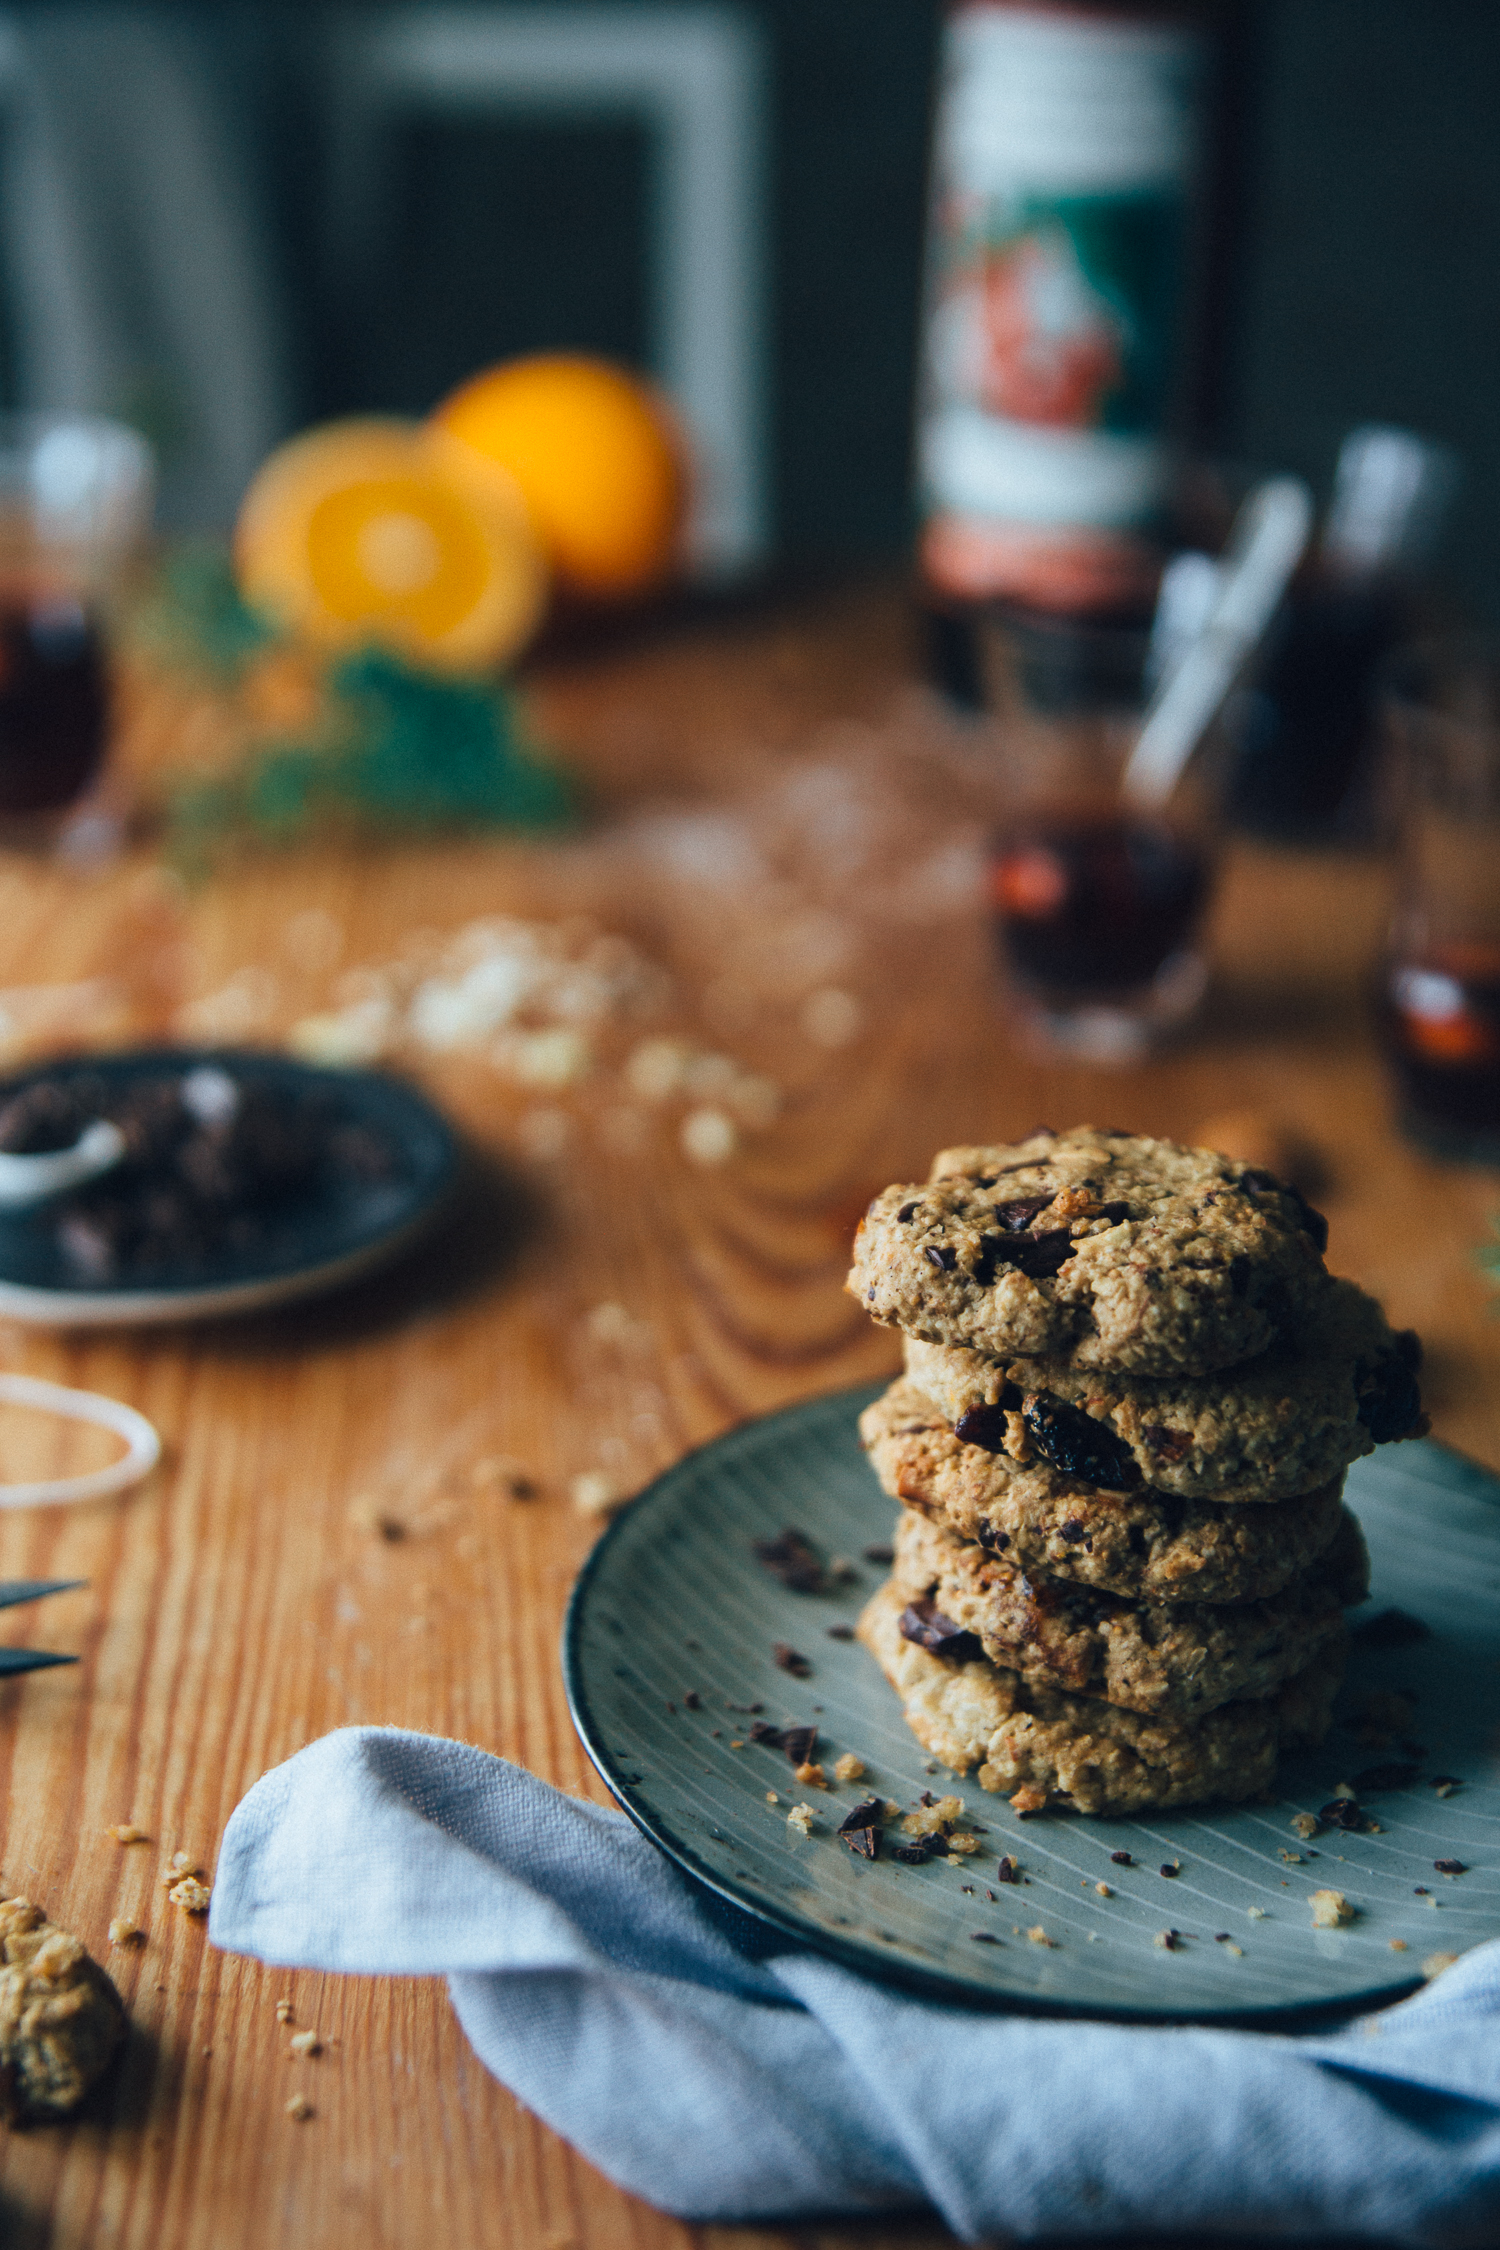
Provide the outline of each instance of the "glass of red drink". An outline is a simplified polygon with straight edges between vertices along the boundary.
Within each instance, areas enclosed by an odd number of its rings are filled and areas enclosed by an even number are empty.
[[[1190,1022],[1206,990],[1207,968],[1199,937],[1215,864],[1213,804],[1204,769],[1192,768],[1164,812],[1144,816],[1123,801],[1119,784],[1153,686],[1148,633],[1129,625],[1016,616],[990,642],[987,693],[1002,743],[1005,809],[991,852],[990,885],[997,935],[1011,995],[1035,1043],[1090,1061],[1134,1061]]]
[[[149,521],[153,480],[152,450],[134,431],[105,420],[78,416],[0,415],[0,842],[21,846],[54,841],[60,826],[95,784],[105,758],[110,714],[106,613],[123,563]]]
[[[1456,635],[1398,653],[1387,670],[1384,711],[1397,848],[1397,876],[1388,943],[1380,971],[1379,1014],[1403,1129],[1437,1153],[1470,1162],[1500,1163],[1500,639]]]

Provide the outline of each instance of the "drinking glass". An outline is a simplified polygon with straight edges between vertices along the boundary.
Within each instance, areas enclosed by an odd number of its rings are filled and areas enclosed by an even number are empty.
[[[1214,871],[1215,824],[1210,772],[1200,758],[1161,813],[1145,814],[1125,804],[1119,786],[1154,683],[1149,635],[1133,627],[1046,618],[1013,618],[996,624],[984,639],[985,695],[1001,744],[1003,809],[989,868],[998,943],[1012,1000],[1035,1046],[1095,1063],[1136,1061],[1192,1020],[1209,977],[1200,935]]]
[[[0,842],[21,846],[54,840],[62,822],[97,779],[107,747],[110,698],[107,652],[107,613],[122,568],[149,521],[154,478],[152,450],[136,432],[106,420],[76,416],[0,415]]]
[[[1386,672],[1384,710],[1396,844],[1395,894],[1379,994],[1381,1030],[1395,1081],[1399,1121],[1405,1131],[1437,1153],[1462,1160],[1500,1164],[1500,639],[1475,635],[1437,640],[1397,653]]]

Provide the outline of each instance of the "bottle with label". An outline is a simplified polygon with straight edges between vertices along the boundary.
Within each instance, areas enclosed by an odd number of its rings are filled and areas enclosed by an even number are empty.
[[[1149,609],[1161,557],[1152,534],[1169,499],[1173,469],[1170,436],[1179,402],[1205,41],[1189,18],[1140,9],[1046,4],[1046,0],[960,0],[947,19],[935,133],[918,442],[921,567],[930,614],[958,625],[973,606],[999,602],[1087,617]],[[947,655],[961,660],[959,640],[950,634]]]

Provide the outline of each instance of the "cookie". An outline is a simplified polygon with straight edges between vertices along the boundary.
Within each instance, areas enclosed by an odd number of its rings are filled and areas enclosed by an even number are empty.
[[[124,2033],[125,2012],[116,1989],[76,1937],[50,1924],[39,1908],[20,1897],[0,1902],[0,2099],[13,2117],[57,2115],[74,2108],[106,2065]]]
[[[1416,1375],[1421,1349],[1414,1332],[1393,1333],[1379,1305],[1349,1280],[1330,1281],[1306,1329],[1242,1366],[1209,1378],[1107,1374],[1058,1358],[997,1360],[967,1349],[906,1338],[906,1373],[967,1442],[1027,1462],[1039,1460],[1114,1490],[1144,1485],[1185,1497],[1248,1505],[1313,1492],[1381,1443],[1425,1433]]]
[[[884,1489],[894,1498],[1025,1568],[1074,1584],[1146,1601],[1238,1602],[1275,1594],[1327,1550],[1339,1528],[1342,1474],[1310,1494],[1267,1508],[1188,1502],[1141,1484],[1123,1492],[1101,1489],[1038,1458],[1025,1463],[962,1440],[932,1402],[909,1383],[896,1382],[860,1417],[860,1433]]]
[[[1067,1356],[1079,1366],[1154,1375],[1204,1374],[1255,1356],[1302,1325],[1327,1283],[1321,1258],[1327,1225],[1300,1197],[1267,1174],[1214,1153],[1127,1134],[1080,1128],[1064,1135],[1040,1132],[1016,1145],[951,1149],[938,1155],[926,1186],[890,1187],[872,1202],[856,1236],[848,1288],[876,1320],[928,1341],[976,1349],[994,1358]]]
[[[1261,1794],[1273,1781],[1279,1751],[1315,1745],[1326,1733],[1343,1668],[1325,1659],[1291,1682],[1276,1700],[1229,1704],[1189,1724],[1154,1719],[1098,1700],[1028,1687],[1016,1674],[979,1657],[949,1662],[901,1636],[902,1595],[888,1584],[865,1608],[857,1632],[902,1700],[906,1721],[926,1750],[960,1774],[975,1768],[982,1788],[1009,1794],[1018,1812],[1069,1809],[1093,1816],[1125,1816],[1215,1801],[1238,1803]]]
[[[1329,1554],[1279,1595],[1244,1605],[1142,1604],[1035,1576],[914,1514],[905,1513],[898,1528],[892,1582],[907,1604],[901,1627],[906,1636],[940,1653],[958,1634],[973,1638],[992,1663],[1015,1671],[1029,1688],[1058,1689],[1174,1721],[1190,1721],[1233,1701],[1261,1701],[1276,1694],[1290,1677],[1329,1657],[1342,1663],[1348,1640],[1341,1606],[1364,1598],[1368,1588],[1367,1564],[1358,1527],[1347,1514]]]

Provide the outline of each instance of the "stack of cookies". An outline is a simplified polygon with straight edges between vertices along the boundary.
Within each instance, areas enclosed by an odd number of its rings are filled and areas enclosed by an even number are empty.
[[[1321,1740],[1346,1663],[1344,1607],[1367,1592],[1364,1544],[1340,1497],[1347,1466],[1379,1442],[1420,1433],[1416,1337],[1394,1334],[1371,1298],[1325,1271],[1326,1224],[1292,1187],[1216,1153],[1122,1133],[1085,1129],[941,1153],[925,1186],[892,1187],[876,1198],[858,1232],[849,1287],[875,1319],[905,1331],[907,1371],[862,1418],[862,1437],[886,1491],[902,1503],[893,1574],[859,1624],[925,1747],[1029,1813],[1051,1806],[1115,1815],[1261,1794],[1282,1751]]]

